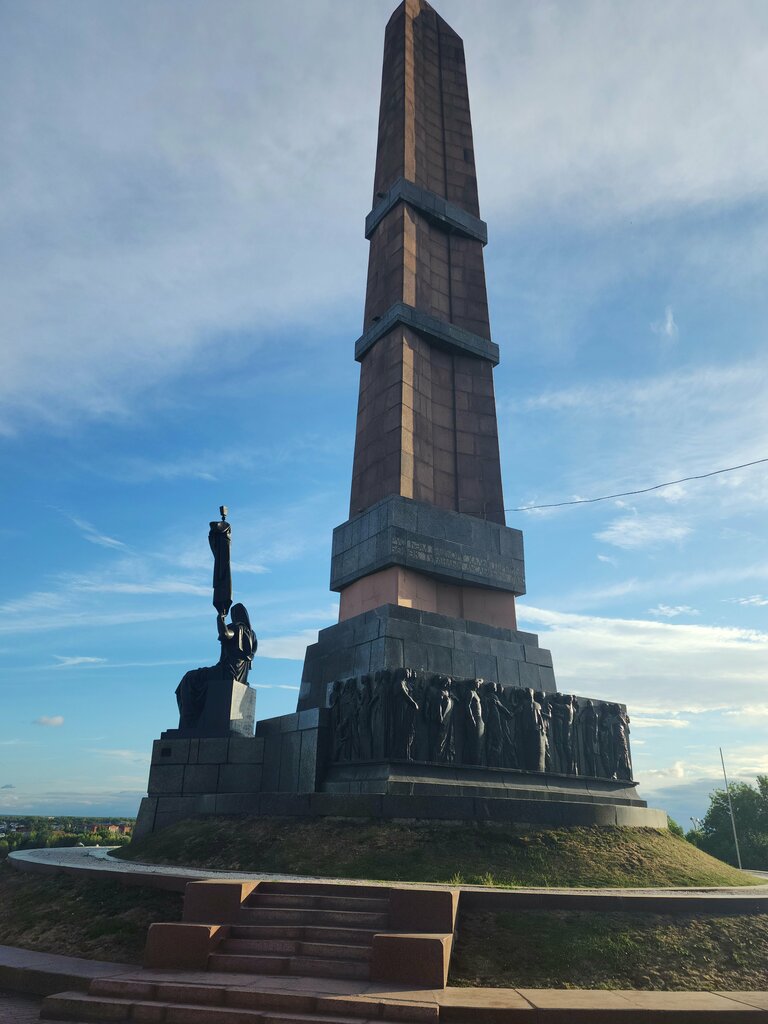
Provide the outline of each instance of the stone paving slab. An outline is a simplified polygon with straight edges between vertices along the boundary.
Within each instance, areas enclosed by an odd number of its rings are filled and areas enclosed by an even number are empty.
[[[137,967],[133,965],[96,961],[54,954],[37,952],[0,944],[0,988],[38,995],[48,995],[67,988],[85,991],[93,978],[136,974]]]
[[[742,1001],[732,993],[608,991],[602,990],[546,990],[520,989],[519,994],[528,1000],[537,1013],[536,1020],[553,1024],[576,1024],[595,1021],[620,1021],[629,1024],[643,1024],[654,1021],[673,1020],[689,1021],[693,1024],[706,1024],[745,1020],[760,1021],[768,1020],[765,1010]]]
[[[32,997],[24,996],[0,990],[0,1024],[37,1024],[42,1000]]]

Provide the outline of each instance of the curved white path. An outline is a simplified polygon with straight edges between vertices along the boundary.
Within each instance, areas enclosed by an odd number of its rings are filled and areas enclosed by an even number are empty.
[[[111,851],[119,847],[74,847],[15,851],[8,856],[12,866],[21,869],[34,870],[33,865],[54,869],[58,867],[97,873],[102,872],[195,879],[222,878],[280,881],[301,881],[351,885],[369,885],[373,884],[405,886],[410,884],[423,888],[459,888],[464,891],[552,895],[556,894],[593,895],[651,896],[669,898],[700,895],[713,900],[720,898],[768,899],[768,872],[753,872],[758,876],[766,878],[766,883],[756,886],[733,887],[653,888],[589,888],[517,887],[513,889],[467,885],[452,886],[426,883],[380,882],[351,879],[258,872],[241,872],[211,869],[206,870],[176,866],[163,866],[123,860],[109,856]]]

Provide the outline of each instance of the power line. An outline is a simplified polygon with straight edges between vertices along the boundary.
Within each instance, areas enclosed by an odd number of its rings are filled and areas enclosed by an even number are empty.
[[[675,480],[657,484],[646,488],[612,494],[586,499],[576,499],[554,503],[537,505],[530,505],[522,507],[505,509],[506,512],[524,512],[534,510],[555,508],[574,505],[599,502],[623,497],[640,495],[654,491],[677,484],[703,479],[768,462],[768,457],[742,464],[712,471],[702,474],[689,476]]]

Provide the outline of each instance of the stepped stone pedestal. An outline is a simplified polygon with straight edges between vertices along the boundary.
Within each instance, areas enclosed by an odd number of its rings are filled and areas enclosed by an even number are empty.
[[[209,737],[225,738],[234,735],[252,737],[254,733],[256,702],[256,693],[253,687],[230,678],[224,677],[208,687],[205,701],[199,719],[193,728],[180,728],[165,730],[162,734],[162,739],[175,739]]]

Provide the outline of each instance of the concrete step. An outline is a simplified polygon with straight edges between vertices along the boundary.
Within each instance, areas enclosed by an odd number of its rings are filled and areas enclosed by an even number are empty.
[[[368,945],[372,943],[374,934],[380,933],[383,929],[341,928],[328,926],[242,925],[231,926],[230,935],[231,939],[266,940],[288,940],[338,943],[354,945],[360,944]]]
[[[304,925],[263,924],[265,925],[234,925],[230,927],[230,937],[239,939],[264,940],[272,939],[301,941],[304,937],[306,929]]]
[[[237,925],[259,925],[264,924],[287,925],[328,925],[334,927],[356,927],[380,930],[388,928],[388,914],[338,910],[317,910],[313,909],[303,910],[280,908],[261,908],[241,907],[237,920]]]
[[[358,911],[387,914],[389,910],[389,900],[385,898],[361,898],[345,896],[318,895],[302,893],[280,893],[262,892],[258,888],[245,902],[245,907],[287,908],[286,909]]]
[[[288,974],[290,965],[290,955],[251,955],[241,954],[211,953],[208,959],[208,971],[213,971],[276,975]]]
[[[300,957],[317,957],[324,959],[354,960],[362,962],[370,962],[372,954],[372,945],[364,945],[318,942],[300,942],[297,952]]]
[[[287,940],[261,939],[256,940],[235,938],[226,940],[217,947],[216,954],[257,955],[271,954],[286,955],[317,956],[324,958],[351,959],[366,961],[371,959],[371,945],[327,943],[323,942],[307,942]]]
[[[77,1021],[96,1021],[102,1024],[107,1022],[128,1020],[132,1017],[136,1020],[147,1019],[141,1015],[145,1007],[156,1007],[158,1003],[105,996],[96,996],[77,991],[64,992],[46,997],[40,1011],[40,1019],[47,1019]]]
[[[311,977],[324,977],[354,980],[359,979],[366,980],[370,978],[370,966],[368,962],[359,960],[296,955],[282,957],[278,956],[214,953],[208,957],[208,971],[215,971],[252,974],[281,975],[286,974]]]
[[[230,938],[219,944],[216,949],[217,954],[258,955],[293,955],[299,952],[300,942],[296,940],[265,938],[261,939],[250,939]]]
[[[372,886],[326,882],[261,882],[258,888],[260,892],[282,894],[301,894],[325,896],[337,896],[354,898],[389,899],[389,886]]]
[[[333,996],[298,992],[275,991],[183,981],[149,982],[138,979],[102,978],[92,980],[89,990],[91,996],[110,996],[118,1000],[125,1000],[140,1007],[136,1021],[143,1015],[149,1024],[150,1012],[142,1010],[144,1006],[180,1004],[187,1006],[226,1006],[236,1009],[266,1011],[290,1011],[293,1015],[344,1016],[375,1018],[384,1024],[381,1018],[387,1018],[386,1007],[373,1000],[366,1004],[364,1013],[356,999],[348,1003]],[[416,1024],[438,1024],[438,1004],[414,1003],[397,999],[396,1020]],[[163,1015],[156,1013],[152,1019],[156,1022]]]
[[[328,1014],[295,1012],[289,1008],[266,1008],[252,1009],[227,1006],[139,1001],[95,996],[79,992],[69,992],[47,997],[41,1010],[41,1019],[106,1023],[116,1021],[132,1021],[163,1022],[167,1024],[364,1024],[364,1018],[336,1013]]]
[[[354,980],[370,980],[370,962],[349,959],[323,958],[312,956],[295,956],[290,958],[289,973],[295,976],[300,976]]]

